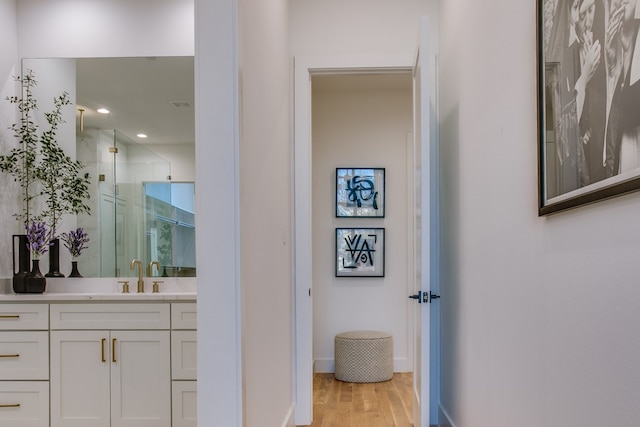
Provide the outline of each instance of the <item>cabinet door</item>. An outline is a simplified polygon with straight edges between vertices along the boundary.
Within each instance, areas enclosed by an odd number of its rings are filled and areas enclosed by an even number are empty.
[[[171,427],[171,391],[170,368],[170,338],[169,331],[111,331],[111,342],[115,361],[111,365],[111,427]]]
[[[51,427],[110,427],[110,375],[111,355],[109,349],[109,331],[52,331],[50,336],[51,350]]]
[[[172,427],[197,427],[197,381],[173,381],[172,406],[173,411],[172,412],[173,422]]]

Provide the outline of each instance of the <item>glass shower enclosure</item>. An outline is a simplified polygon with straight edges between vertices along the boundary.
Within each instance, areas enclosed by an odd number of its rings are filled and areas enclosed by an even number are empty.
[[[92,177],[91,200],[91,215],[78,215],[77,224],[88,232],[91,243],[83,256],[96,261],[83,264],[82,274],[87,277],[136,277],[138,273],[130,268],[132,259],[140,259],[145,269],[151,262],[158,261],[160,268],[155,267],[144,272],[145,276],[195,276],[195,221],[193,197],[193,183],[171,183],[171,163],[117,130],[89,130],[77,136],[77,158],[84,163]]]

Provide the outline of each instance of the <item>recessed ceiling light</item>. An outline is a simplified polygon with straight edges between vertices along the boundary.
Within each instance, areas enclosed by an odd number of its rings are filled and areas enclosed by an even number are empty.
[[[143,133],[138,133],[136,136],[139,138],[147,138],[147,135]]]
[[[108,109],[104,108],[100,108],[96,111],[99,113],[104,114],[108,114],[111,112]]]

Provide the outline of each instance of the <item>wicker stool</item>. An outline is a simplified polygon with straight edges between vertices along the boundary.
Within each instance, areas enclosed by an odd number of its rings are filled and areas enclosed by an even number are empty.
[[[341,381],[359,383],[370,383],[390,380],[393,376],[393,349],[392,334],[376,331],[351,331],[337,334],[334,341],[335,347],[335,378]]]

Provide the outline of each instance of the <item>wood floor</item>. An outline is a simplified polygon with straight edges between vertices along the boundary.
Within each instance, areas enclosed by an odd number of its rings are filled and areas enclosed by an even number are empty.
[[[412,427],[412,373],[396,373],[390,381],[378,383],[348,383],[335,380],[333,374],[316,374],[314,375],[313,396],[313,423],[310,427]]]

